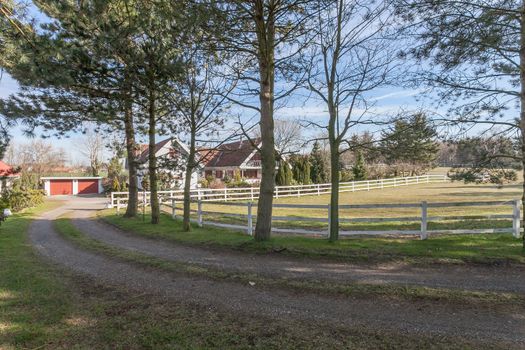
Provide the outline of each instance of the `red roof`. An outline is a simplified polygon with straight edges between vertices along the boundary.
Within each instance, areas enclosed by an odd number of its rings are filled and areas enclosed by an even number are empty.
[[[255,149],[250,141],[251,140],[243,140],[235,142],[221,145],[217,149],[217,150],[211,159],[204,165],[207,167],[224,167],[239,166],[252,154]],[[257,144],[261,141],[258,139],[253,142]]]
[[[8,165],[2,161],[0,161],[0,176],[16,176],[19,174],[15,174],[14,171],[13,167],[12,167]]]

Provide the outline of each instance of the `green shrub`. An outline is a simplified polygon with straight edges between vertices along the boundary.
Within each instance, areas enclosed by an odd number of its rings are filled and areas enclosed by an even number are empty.
[[[251,184],[246,181],[247,180],[242,179],[238,181],[232,181],[228,183],[226,183],[226,187],[231,188],[242,188],[251,187]]]
[[[15,212],[19,211],[23,209],[36,206],[43,203],[45,196],[45,192],[42,190],[28,189],[16,188],[12,188],[14,189],[9,189],[3,192],[0,201],[0,209],[9,208]]]

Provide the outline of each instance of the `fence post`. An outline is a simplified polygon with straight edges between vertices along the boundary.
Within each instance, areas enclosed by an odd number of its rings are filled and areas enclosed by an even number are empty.
[[[253,202],[254,198],[254,194],[253,187],[250,188],[251,199]]]
[[[331,204],[329,204],[327,205],[328,215],[328,228],[327,232],[329,238],[330,237],[331,229]]]
[[[201,193],[202,193],[200,188],[198,188],[197,191],[197,199],[200,200],[201,200]]]
[[[380,180],[381,189],[383,189],[384,188],[383,179]]]
[[[252,208],[252,202],[248,202],[247,205],[248,222],[247,223],[247,232],[250,237],[253,233],[253,227]]]
[[[408,185],[408,177],[405,177],[405,185]]]
[[[176,218],[176,202],[174,198],[172,198],[172,219],[175,220]]]
[[[416,184],[420,183],[419,182],[419,176],[416,176]]]
[[[198,220],[198,226],[201,227],[203,226],[202,213],[202,202],[200,199],[198,202],[198,214],[197,212],[198,217],[197,222]]]
[[[320,184],[317,184],[317,194],[319,197],[320,193]]]
[[[279,198],[279,188],[277,185],[275,188],[275,198]]]
[[[421,204],[421,232],[420,237],[423,241],[424,240],[428,238],[427,227],[427,209],[428,205],[426,201],[423,201]]]
[[[145,221],[145,216],[146,200],[146,191],[143,191],[143,196],[142,194],[143,200],[142,207],[143,217],[143,221]]]
[[[370,189],[370,183],[371,182],[367,181],[367,191],[371,190]]]
[[[520,226],[521,213],[520,212],[520,200],[515,200],[513,204],[513,235],[515,238],[519,238],[521,233]]]
[[[297,197],[300,197],[300,187],[298,187],[297,192]]]
[[[111,192],[111,207],[115,206],[114,205],[114,194],[115,193]]]
[[[427,177],[427,181],[425,182],[429,183],[430,182],[429,179],[430,178],[428,174],[426,177]]]
[[[352,192],[355,192],[355,181],[352,181]]]
[[[227,201],[227,188],[224,188],[224,200]]]
[[[117,215],[121,214],[120,213],[120,197],[117,197]]]

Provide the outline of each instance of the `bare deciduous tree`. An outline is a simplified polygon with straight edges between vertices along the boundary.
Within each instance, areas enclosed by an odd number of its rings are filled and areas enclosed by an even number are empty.
[[[298,119],[274,119],[274,133],[275,147],[278,153],[282,155],[300,152],[305,145],[306,142],[303,136],[303,127]],[[255,129],[252,136],[257,139],[261,137],[260,130]]]
[[[371,104],[367,94],[387,83],[394,66],[393,62],[395,55],[390,42],[386,37],[389,26],[391,11],[388,1],[373,2],[357,0],[338,0],[336,1],[319,1],[316,35],[313,41],[309,60],[307,64],[308,72],[306,88],[319,100],[326,104],[328,111],[328,120],[326,124],[312,121],[309,123],[327,131],[327,137],[330,150],[331,183],[330,218],[330,241],[338,240],[339,228],[339,176],[340,154],[345,151],[346,136],[352,128],[358,125],[374,123],[370,110]]]
[[[103,162],[103,153],[105,145],[102,137],[99,132],[93,129],[88,129],[81,138],[78,148],[79,152],[85,157],[86,157],[89,163],[90,171],[92,176],[99,176],[102,168]]]

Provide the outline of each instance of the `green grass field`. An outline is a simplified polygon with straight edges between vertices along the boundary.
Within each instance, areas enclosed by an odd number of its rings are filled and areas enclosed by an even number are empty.
[[[150,237],[158,237],[193,244],[217,245],[237,249],[262,252],[278,250],[289,254],[336,258],[340,259],[362,261],[407,260],[429,262],[476,262],[491,263],[505,261],[525,263],[521,240],[514,238],[509,234],[441,235],[432,236],[423,242],[417,238],[387,237],[355,237],[348,239],[341,239],[335,243],[330,243],[321,237],[286,236],[274,234],[271,242],[257,243],[243,232],[238,232],[206,226],[202,228],[195,227],[192,233],[182,233],[180,221],[173,221],[168,214],[163,215],[160,225],[153,226],[148,223],[148,216],[143,222],[142,217],[130,220],[125,220],[115,214],[115,210],[109,209],[100,213],[104,220],[128,230]],[[501,187],[490,185],[466,185],[462,183],[445,183],[423,184],[416,186],[401,187],[365,192],[341,193],[341,204],[415,203],[425,200],[429,202],[495,201],[511,201],[519,198],[521,194],[519,185],[509,185]],[[468,216],[498,214],[512,214],[511,205],[500,206],[435,208],[429,208],[429,216]],[[458,229],[503,228],[511,227],[511,221],[506,219],[461,220],[429,222],[429,229]],[[379,217],[420,216],[419,208],[367,209],[341,210],[341,216],[346,218],[363,217]],[[345,223],[340,226],[344,229],[357,230],[416,230],[420,228],[420,222],[389,222],[385,223]],[[274,215],[289,216],[321,217],[326,215],[326,211],[303,209],[284,209],[280,208],[275,210]],[[327,204],[330,199],[328,195],[294,198],[279,198],[275,203]],[[326,222],[294,221],[290,223],[276,222],[275,226],[326,230]],[[242,213],[245,208],[204,203],[203,210],[227,213]],[[221,214],[205,214],[204,220],[216,221],[246,225],[246,219],[225,216]],[[178,214],[182,213],[179,207]]]
[[[431,203],[469,202],[476,201],[509,201],[507,205],[493,206],[448,207],[428,208],[428,216],[473,216],[472,220],[429,221],[429,230],[442,229],[503,228],[510,228],[512,224],[510,219],[481,219],[474,216],[499,214],[512,215],[512,209],[510,201],[521,198],[521,185],[513,184],[504,186],[467,184],[456,182],[446,182],[406,186],[376,190],[341,193],[340,205],[383,204],[393,204],[420,203],[424,201]],[[278,227],[326,230],[327,223],[320,221],[311,221],[312,218],[326,219],[328,214],[326,209],[296,208],[276,208],[273,216],[283,216],[297,219],[302,217],[311,218],[308,221],[275,221],[274,225]],[[370,208],[365,209],[340,209],[340,217],[344,219],[359,218],[384,218],[407,217],[420,217],[421,212],[420,208]],[[203,211],[212,213],[204,215],[204,220],[246,225],[246,218],[234,216],[238,214],[247,215],[247,210],[245,206],[229,206],[203,202]],[[419,221],[412,222],[352,223],[341,222],[341,230],[417,230],[421,226]],[[277,198],[275,204],[329,204],[329,195],[314,196]],[[178,214],[182,213],[182,203],[177,203]],[[257,209],[255,204],[252,211],[255,217]],[[170,212],[170,208],[164,207],[165,211]],[[196,210],[196,203],[191,208]]]
[[[212,308],[169,301],[145,294],[135,294],[113,287],[108,287],[88,278],[77,276],[41,259],[27,242],[27,230],[32,219],[40,212],[51,209],[60,203],[50,201],[43,206],[15,215],[0,226],[0,349],[10,350],[19,349],[222,349],[238,348],[272,349],[397,348],[411,349],[459,346],[466,348],[475,346],[460,339],[429,338],[424,336],[400,334],[386,331],[372,331],[360,328],[348,329],[290,320],[269,319],[220,312]]]
[[[174,221],[166,214],[162,214],[161,223],[157,225],[152,225],[140,218],[132,219],[125,219],[114,214],[113,210],[107,210],[100,213],[102,219],[125,230],[150,238],[171,240],[177,242],[194,245],[215,246],[258,253],[265,253],[278,251],[285,254],[318,258],[330,258],[348,261],[373,263],[377,262],[399,260],[417,263],[462,263],[469,262],[493,264],[510,262],[517,263],[525,263],[522,247],[522,241],[514,238],[509,234],[447,235],[441,235],[425,240],[402,238],[385,238],[381,237],[342,239],[332,244],[323,238],[275,235],[267,242],[255,242],[253,238],[241,232],[211,227],[194,227],[191,233],[182,232],[182,226],[179,220]]]

